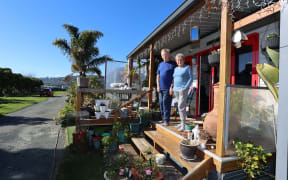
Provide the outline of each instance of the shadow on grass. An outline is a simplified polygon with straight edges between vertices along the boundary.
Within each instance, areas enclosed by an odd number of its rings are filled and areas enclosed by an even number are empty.
[[[53,176],[53,172],[55,168],[53,165],[59,163],[63,150],[57,150],[56,155],[55,162],[54,159],[54,149],[30,148],[32,149],[27,149],[18,151],[12,150],[7,151],[0,148],[0,157],[1,161],[0,166],[0,175],[1,173],[0,179],[3,180],[17,179],[28,180],[50,180]],[[16,149],[18,147],[13,147]]]
[[[64,153],[63,158],[56,171],[56,174],[54,180],[91,180],[91,179],[95,180],[100,179],[98,180],[103,180],[104,168],[103,156],[101,152],[99,151],[92,150],[88,150],[88,152],[83,153],[74,151],[73,149],[73,145],[71,145],[65,149]]]
[[[23,124],[32,125],[37,125],[45,123],[47,121],[51,121],[51,119],[38,117],[33,118],[29,117],[17,116],[1,116],[0,114],[0,126],[17,125]],[[1,177],[0,179],[1,180]]]

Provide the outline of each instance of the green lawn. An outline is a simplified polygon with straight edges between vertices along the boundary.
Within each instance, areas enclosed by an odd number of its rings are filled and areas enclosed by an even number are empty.
[[[98,150],[99,151],[93,150],[88,150],[88,152],[75,152],[74,148],[72,143],[73,137],[72,135],[75,130],[75,126],[71,126],[66,128],[66,145],[68,145],[65,150],[63,155],[63,159],[62,160],[57,168],[56,173],[54,180],[95,180],[100,179],[98,180],[103,180],[104,169],[103,154]]]
[[[48,99],[48,97],[31,96],[29,97],[0,97],[0,115],[4,115],[10,113],[11,113],[24,108],[31,105],[36,104],[40,102],[44,101]]]
[[[53,91],[53,95],[55,96],[59,96],[63,94],[66,94],[68,92],[64,91]]]

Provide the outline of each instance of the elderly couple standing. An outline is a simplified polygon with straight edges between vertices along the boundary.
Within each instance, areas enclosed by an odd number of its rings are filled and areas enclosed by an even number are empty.
[[[191,66],[185,66],[184,61],[184,56],[181,52],[176,55],[177,68],[174,62],[170,61],[170,49],[161,49],[161,56],[163,60],[159,65],[157,71],[157,92],[159,93],[160,109],[162,115],[163,121],[163,126],[169,126],[172,97],[173,93],[174,93],[178,104],[178,108],[180,116],[181,122],[179,125],[177,125],[179,131],[183,131],[185,129],[186,113],[186,102],[188,94],[188,91],[193,79],[192,75]]]

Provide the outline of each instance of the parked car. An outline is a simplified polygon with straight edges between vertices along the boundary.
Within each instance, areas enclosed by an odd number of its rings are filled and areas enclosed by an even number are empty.
[[[40,96],[53,96],[53,90],[50,88],[44,88],[40,90]]]

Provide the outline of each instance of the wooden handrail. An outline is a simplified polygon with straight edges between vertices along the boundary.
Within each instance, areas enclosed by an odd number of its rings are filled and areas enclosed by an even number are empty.
[[[119,107],[115,109],[110,113],[115,115],[116,111],[118,113],[119,110],[124,107],[130,104],[136,100],[140,99],[148,93],[152,91],[153,90],[150,90],[146,91],[131,99],[127,102],[126,102]]]

